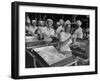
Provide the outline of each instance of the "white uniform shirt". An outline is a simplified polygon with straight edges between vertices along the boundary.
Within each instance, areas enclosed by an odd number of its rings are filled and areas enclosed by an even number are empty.
[[[56,35],[55,34],[55,32],[53,28],[49,28],[45,27],[42,29],[42,33],[46,36],[48,37]]]
[[[37,28],[37,27],[30,26],[29,25],[28,30],[31,34],[35,34],[35,32]]]
[[[72,42],[72,40],[70,39],[67,44],[63,45],[61,45],[60,50],[60,51],[64,52],[65,51],[71,51],[70,47],[69,46]],[[65,41],[72,35],[69,33],[61,32],[60,35],[60,41],[64,42]]]
[[[38,27],[41,32],[43,32],[45,28],[46,27],[42,27],[40,26]]]
[[[83,34],[82,29],[80,26],[78,29],[77,28],[74,34],[76,34],[76,37],[79,38],[83,38]]]

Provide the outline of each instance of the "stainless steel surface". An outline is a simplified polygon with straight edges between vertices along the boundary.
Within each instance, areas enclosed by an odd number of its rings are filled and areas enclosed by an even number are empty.
[[[51,46],[45,46],[47,47],[36,48],[34,49],[46,62],[50,65],[62,60],[71,56],[69,53],[67,56],[66,56],[58,52],[55,47]]]

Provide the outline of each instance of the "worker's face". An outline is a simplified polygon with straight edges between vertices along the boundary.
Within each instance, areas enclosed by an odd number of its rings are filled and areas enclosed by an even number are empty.
[[[82,23],[80,22],[82,21],[77,21],[76,24],[77,27],[80,27]]]
[[[50,28],[52,26],[52,22],[51,21],[47,21],[49,22],[47,23]]]
[[[63,25],[64,23],[64,21],[62,20],[60,20],[60,24]]]

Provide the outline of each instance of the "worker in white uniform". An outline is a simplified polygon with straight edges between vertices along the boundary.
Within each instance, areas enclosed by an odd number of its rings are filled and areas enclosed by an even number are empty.
[[[74,33],[73,42],[73,44],[79,45],[79,42],[77,42],[77,39],[83,39],[83,31],[82,26],[81,28],[82,22],[79,20],[76,21],[77,28]]]
[[[44,28],[44,23],[46,22],[41,20],[40,19],[38,28],[42,31]]]
[[[29,29],[28,31],[30,24],[31,26],[31,22],[29,17],[27,15],[25,25],[25,29],[26,33],[25,31],[26,34],[30,34]]]
[[[53,28],[53,20],[51,19],[47,19],[46,24],[47,25],[43,28],[42,33],[45,41],[52,41],[52,37],[55,37],[55,32]]]
[[[36,28],[37,30],[36,24],[36,20],[32,20],[32,25],[30,19],[29,20],[29,16],[26,21],[25,31],[26,30],[27,31],[26,36],[26,41],[30,41],[37,40],[37,34],[35,34]],[[27,37],[27,35],[28,35],[28,36]]]
[[[30,33],[33,37],[35,34],[35,32],[37,28],[36,25],[36,20],[32,20],[32,26],[29,18],[27,21],[28,25],[24,28],[28,31],[29,35]]]
[[[64,29],[65,30],[60,33],[60,41],[61,43],[60,48],[60,52],[66,55],[69,55],[67,54],[71,55],[72,53],[71,52],[70,45],[72,42],[72,40],[70,32],[71,28],[71,24],[70,20],[68,20],[65,22]]]
[[[82,22],[79,20],[76,21],[77,28],[74,33],[75,35],[76,33],[76,38],[78,38],[82,39],[83,37],[83,31],[82,26],[81,28]]]
[[[40,39],[43,39],[42,32],[43,32],[45,27],[44,26],[45,21],[40,20],[39,23],[39,25],[37,29],[37,34],[38,34]]]
[[[32,35],[36,35],[35,34],[36,29],[37,31],[36,20],[32,20],[32,26],[29,28],[32,33]]]
[[[63,28],[64,24],[64,20],[62,19],[60,19],[59,22],[60,25],[58,27],[56,31],[57,35],[58,34],[63,30],[64,30],[64,26]]]

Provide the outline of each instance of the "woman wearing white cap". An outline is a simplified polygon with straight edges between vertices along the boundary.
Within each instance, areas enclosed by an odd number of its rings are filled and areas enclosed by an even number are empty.
[[[30,32],[33,34],[31,35],[35,35],[35,32],[37,28],[36,25],[36,20],[32,20],[32,26],[30,28]]]
[[[52,41],[52,37],[56,36],[55,35],[55,32],[53,28],[53,20],[51,19],[47,19],[46,24],[46,28],[45,26],[42,32],[44,39],[44,40],[51,41]]]
[[[59,34],[64,28],[63,29],[64,21],[63,19],[60,19],[59,22],[60,25],[58,27],[56,31],[57,34]]]
[[[70,20],[68,20],[65,22],[64,31],[60,33],[60,39],[61,43],[60,48],[60,52],[66,55],[69,55],[67,54],[71,55],[71,51],[70,47],[69,47],[72,42],[71,36],[70,32],[69,34],[71,28],[71,24]]]
[[[77,28],[74,33],[76,36],[76,38],[81,38],[82,40],[83,36],[83,29],[81,27],[82,23],[79,19],[78,21],[77,19],[76,24],[78,28]]]

